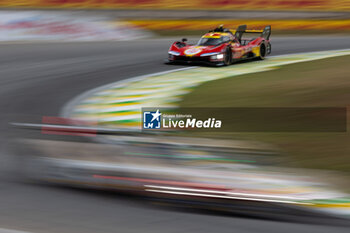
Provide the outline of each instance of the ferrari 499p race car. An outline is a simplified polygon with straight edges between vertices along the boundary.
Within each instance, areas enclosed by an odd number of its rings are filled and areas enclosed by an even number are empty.
[[[267,26],[262,30],[248,30],[246,25],[239,26],[236,30],[232,30],[225,28],[222,25],[203,35],[196,45],[191,45],[186,43],[187,39],[183,39],[172,44],[168,52],[168,63],[185,62],[185,63],[198,62],[212,64],[218,66],[227,66],[238,60],[254,58],[264,59],[266,55],[271,54],[271,46],[270,42],[271,26]],[[246,34],[250,35],[258,33],[258,36],[254,38],[245,38]]]

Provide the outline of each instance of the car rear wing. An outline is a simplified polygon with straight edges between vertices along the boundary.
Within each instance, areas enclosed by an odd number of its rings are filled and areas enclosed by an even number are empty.
[[[271,33],[271,26],[269,25],[265,27],[261,35],[261,37],[262,37],[267,40],[269,40]]]
[[[262,37],[268,41],[271,34],[271,27],[270,25],[266,26],[263,30],[249,29],[247,29],[247,25],[241,25],[235,30],[230,30],[240,42],[243,34],[244,33],[261,33],[261,37]]]

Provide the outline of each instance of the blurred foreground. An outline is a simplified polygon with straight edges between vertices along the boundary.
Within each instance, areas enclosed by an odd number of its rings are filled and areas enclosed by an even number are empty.
[[[229,141],[209,139],[183,138],[179,137],[120,130],[110,131],[102,128],[62,125],[62,121],[69,122],[71,121],[57,118],[56,124],[17,124],[19,135],[27,135],[28,139],[21,138],[14,141],[13,148],[18,156],[19,171],[32,179],[75,186],[112,190],[148,197],[159,202],[194,208],[226,211],[254,216],[261,216],[282,218],[331,214],[339,217],[349,215],[348,209],[350,201],[347,194],[338,191],[328,184],[335,177],[329,177],[325,179],[325,175],[315,174],[311,171],[281,167],[281,157],[277,156],[275,151],[266,145],[249,143],[244,141],[233,143]],[[99,134],[114,135],[112,144],[104,137],[100,139]],[[88,140],[86,136],[92,137],[93,141]]]

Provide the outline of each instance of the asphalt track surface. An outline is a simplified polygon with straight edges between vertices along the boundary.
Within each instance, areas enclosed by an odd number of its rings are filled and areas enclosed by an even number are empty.
[[[161,39],[139,41],[67,43],[46,43],[0,44],[0,137],[1,141],[0,162],[0,228],[14,229],[35,232],[76,232],[80,233],[113,232],[123,233],[128,232],[189,232],[193,233],[218,232],[316,232],[323,233],[348,232],[349,228],[343,226],[323,225],[261,219],[238,216],[231,216],[170,209],[151,205],[135,199],[108,193],[32,184],[22,181],[13,167],[12,156],[8,146],[8,128],[7,123],[15,118],[25,120],[27,116],[58,115],[65,103],[85,91],[101,85],[136,76],[178,68],[180,67],[162,64],[171,40]],[[343,36],[335,37],[316,36],[312,37],[272,38],[273,55],[303,52],[350,48],[350,37]]]

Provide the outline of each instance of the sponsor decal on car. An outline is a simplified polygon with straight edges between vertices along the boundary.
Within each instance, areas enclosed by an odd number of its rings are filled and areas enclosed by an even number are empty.
[[[201,52],[202,51],[201,47],[193,47],[191,48],[190,48],[184,51],[184,54],[190,56],[195,55]]]

